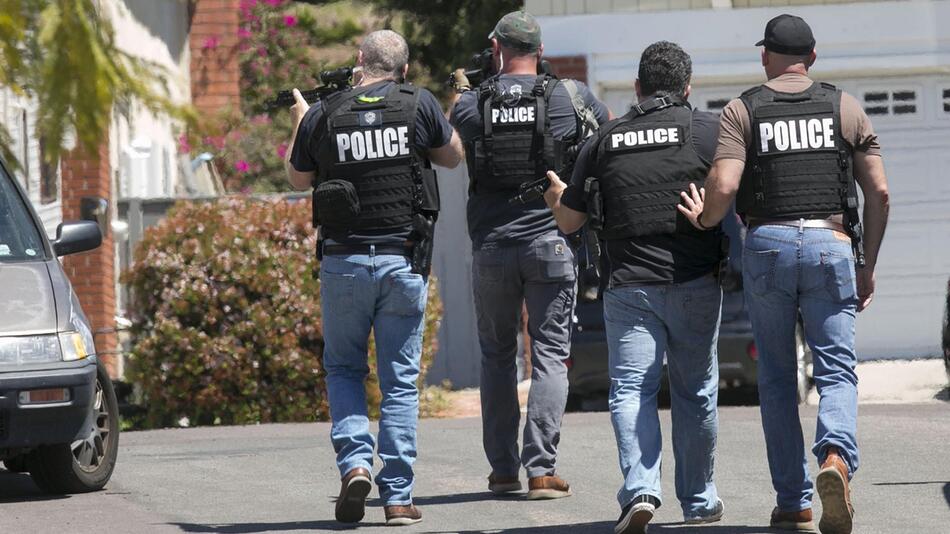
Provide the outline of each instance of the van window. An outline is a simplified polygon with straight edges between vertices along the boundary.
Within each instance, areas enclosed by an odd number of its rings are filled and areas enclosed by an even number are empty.
[[[0,263],[11,262],[44,260],[45,256],[42,238],[28,209],[6,170],[0,167]]]

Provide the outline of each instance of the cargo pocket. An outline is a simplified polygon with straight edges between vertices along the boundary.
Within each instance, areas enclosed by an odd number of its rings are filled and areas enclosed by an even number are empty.
[[[765,295],[773,289],[774,285],[775,269],[777,258],[779,254],[778,250],[755,251],[746,249],[743,252],[743,283],[753,294],[760,295]]]
[[[564,238],[559,236],[554,238],[538,241],[535,245],[535,261],[537,268],[538,280],[542,282],[554,282],[573,281],[575,277],[575,266],[573,252],[571,248]]]
[[[346,315],[353,309],[355,301],[354,292],[355,278],[355,274],[339,274],[325,271],[321,271],[319,280],[320,284],[321,306],[325,314],[331,312],[336,315]]]
[[[427,297],[427,283],[420,274],[404,272],[391,275],[388,279],[389,291],[383,307],[384,312],[396,315],[407,316],[420,315],[424,313]]]
[[[825,286],[832,300],[836,302],[847,302],[856,300],[856,284],[854,268],[854,259],[851,255],[829,252],[821,252],[821,262],[825,272],[826,281]]]

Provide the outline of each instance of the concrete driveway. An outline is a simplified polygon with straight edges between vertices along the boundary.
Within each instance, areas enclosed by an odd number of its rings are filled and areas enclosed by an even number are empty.
[[[98,532],[141,533],[156,532],[237,533],[335,531],[349,528],[333,522],[333,500],[338,491],[338,475],[333,463],[327,423],[128,432],[122,435],[119,463],[108,489],[95,494],[56,498],[43,497],[26,476],[0,471],[0,533]],[[421,424],[416,502],[424,512],[424,522],[401,530],[382,527],[383,514],[379,501],[373,500],[358,531],[452,533],[456,532],[557,533],[610,532],[619,510],[614,498],[620,479],[611,427],[606,413],[568,414],[564,423],[559,472],[573,484],[575,496],[557,501],[529,502],[520,497],[499,499],[486,493],[487,466],[481,452],[479,419],[424,420]],[[941,401],[923,404],[871,405],[861,407],[862,466],[852,486],[857,513],[855,534],[945,533],[950,520],[950,406]],[[716,478],[727,509],[723,523],[702,527],[685,527],[675,501],[668,436],[664,452],[668,461],[664,476],[665,501],[650,532],[763,533],[774,501],[766,464],[758,409],[753,407],[722,407]],[[813,432],[815,407],[804,407],[801,414],[806,432]],[[669,430],[669,410],[661,411],[664,428]]]

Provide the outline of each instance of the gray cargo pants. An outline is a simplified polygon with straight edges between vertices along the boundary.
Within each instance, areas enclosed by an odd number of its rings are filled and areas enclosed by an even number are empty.
[[[555,471],[556,453],[568,390],[566,361],[570,351],[570,322],[574,309],[576,266],[572,250],[566,240],[556,233],[549,233],[526,243],[504,246],[485,245],[473,254],[473,281],[479,340],[482,352],[480,389],[483,427],[483,445],[493,473],[499,476],[516,476],[523,464],[529,477],[552,475]],[[528,399],[527,420],[524,431],[524,447],[519,459],[517,434],[520,421],[520,411],[517,393],[517,339],[521,322],[522,302],[526,303],[529,316],[528,326],[531,337],[532,381]]]

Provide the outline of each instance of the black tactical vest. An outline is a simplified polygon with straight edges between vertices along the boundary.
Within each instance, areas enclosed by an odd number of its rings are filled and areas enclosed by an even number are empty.
[[[322,226],[331,237],[334,233],[368,230],[398,229],[411,224],[416,212],[438,210],[438,196],[434,173],[425,157],[415,146],[415,128],[419,94],[418,88],[405,84],[396,84],[382,97],[368,97],[363,94],[367,88],[358,88],[332,94],[323,101],[324,114],[317,128],[324,135],[312,137],[313,150],[317,155],[318,177],[314,185],[314,224]]]
[[[593,176],[598,177],[603,207],[604,227],[600,234],[602,239],[609,240],[678,232],[698,232],[677,209],[681,192],[686,191],[691,183],[701,186],[707,175],[710,164],[704,161],[695,150],[692,141],[692,110],[686,102],[673,97],[661,97],[634,107],[627,115],[606,125],[598,134]],[[719,232],[707,232],[717,239]]]
[[[551,95],[559,82],[556,78],[542,73],[537,78],[529,93],[504,92],[499,86],[497,77],[491,78],[482,83],[479,89],[478,103],[483,123],[483,134],[466,144],[466,157],[473,193],[499,192],[516,192],[522,184],[541,178],[549,170],[558,169],[561,165],[565,144],[554,138],[551,132],[548,105]]]
[[[831,84],[815,83],[802,93],[779,93],[763,85],[744,92],[740,97],[749,112],[752,142],[748,149],[746,165],[737,196],[736,212],[745,217],[768,219],[789,218],[822,218],[845,211],[849,195],[856,194],[851,172],[851,147],[842,136],[840,110],[841,92]]]

